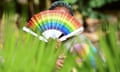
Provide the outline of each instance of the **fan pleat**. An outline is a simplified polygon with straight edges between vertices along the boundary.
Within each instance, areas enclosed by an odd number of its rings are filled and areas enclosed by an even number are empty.
[[[73,36],[73,34],[75,34],[77,32],[78,32],[82,29],[80,29],[82,26],[82,24],[76,19],[72,16],[64,12],[61,12],[57,10],[45,10],[47,11],[43,11],[37,14],[36,14],[31,18],[26,27],[31,29],[32,31],[36,33],[36,31],[43,35],[45,38],[46,36],[44,35],[48,35],[50,36],[46,37],[48,38],[52,36],[58,37],[59,39],[59,36],[55,36],[56,34],[54,33],[60,33],[57,35],[61,35],[62,32],[63,36],[64,36],[68,37],[66,35],[72,36],[71,35],[68,35],[71,34],[72,33]],[[48,32],[50,33],[48,34],[43,32]],[[53,35],[51,35],[50,34],[54,34]],[[72,32],[75,32],[73,33]]]

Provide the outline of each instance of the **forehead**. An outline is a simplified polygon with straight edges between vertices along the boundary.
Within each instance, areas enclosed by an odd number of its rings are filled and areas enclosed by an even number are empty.
[[[57,6],[59,7],[55,7],[54,10],[58,10],[70,13],[69,9],[65,7],[59,6],[61,7]]]

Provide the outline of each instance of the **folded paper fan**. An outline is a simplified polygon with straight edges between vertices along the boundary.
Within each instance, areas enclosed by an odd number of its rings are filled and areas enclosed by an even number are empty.
[[[57,39],[55,38],[59,38],[62,42],[63,41],[72,36],[78,33],[79,31],[79,33],[83,31],[83,28],[81,23],[72,16],[64,12],[61,12],[57,10],[45,10],[47,11],[43,11],[37,14],[36,14],[33,16],[25,27],[23,27],[23,30],[30,33],[35,36],[40,38],[40,39],[45,41],[50,38]],[[62,37],[59,36],[63,35],[62,36]]]

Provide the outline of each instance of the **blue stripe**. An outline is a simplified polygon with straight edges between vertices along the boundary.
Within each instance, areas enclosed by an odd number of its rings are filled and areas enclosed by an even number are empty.
[[[58,22],[49,22],[42,24],[42,27],[41,24],[39,28],[42,28],[41,31],[42,29],[42,32],[49,29],[55,29],[60,31],[65,35],[67,35],[71,33],[70,29],[63,24]]]

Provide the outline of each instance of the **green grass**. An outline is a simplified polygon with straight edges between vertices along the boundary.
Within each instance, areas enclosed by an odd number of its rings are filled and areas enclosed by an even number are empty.
[[[6,13],[3,17],[4,23],[5,25],[3,37],[3,46],[1,55],[0,56],[3,58],[0,60],[0,72],[50,72],[59,71],[56,68],[56,61],[58,58],[58,56],[64,52],[62,48],[63,48],[62,45],[58,48],[56,48],[56,40],[54,40],[50,39],[48,43],[41,41],[38,39],[27,33],[27,34],[21,30],[19,31],[14,31],[16,30],[14,24],[15,24],[14,15],[6,15]],[[65,60],[67,60],[66,64],[65,62],[63,69],[62,67],[59,72],[70,72],[71,68],[72,70],[74,60],[69,58],[73,57],[71,56],[73,55],[68,55]],[[1,60],[4,60],[3,63]]]
[[[66,57],[62,68],[60,69],[56,69],[56,61],[59,55],[63,53],[65,49],[64,48],[62,45],[58,48],[56,48],[56,40],[54,40],[50,39],[48,43],[43,42],[32,36],[27,33],[23,32],[22,30],[16,31],[15,25],[14,14],[10,14],[8,15],[4,14],[3,17],[4,24],[3,41],[3,47],[0,51],[0,72],[71,72],[71,71],[74,67],[77,71],[78,72],[120,72],[120,67],[119,69],[120,63],[120,48],[118,43],[117,30],[115,25],[111,24],[108,26],[106,34],[104,31],[104,33],[100,31],[99,36],[100,37],[99,44],[99,49],[97,49],[98,52],[94,55],[95,61],[96,66],[93,66],[89,60],[89,59],[83,62],[82,65],[80,65],[74,61],[76,56],[72,54],[68,51],[66,49],[66,54],[65,52]],[[24,24],[26,22],[24,21],[20,23]],[[25,20],[24,18],[23,20]],[[120,27],[120,24],[119,25]]]

